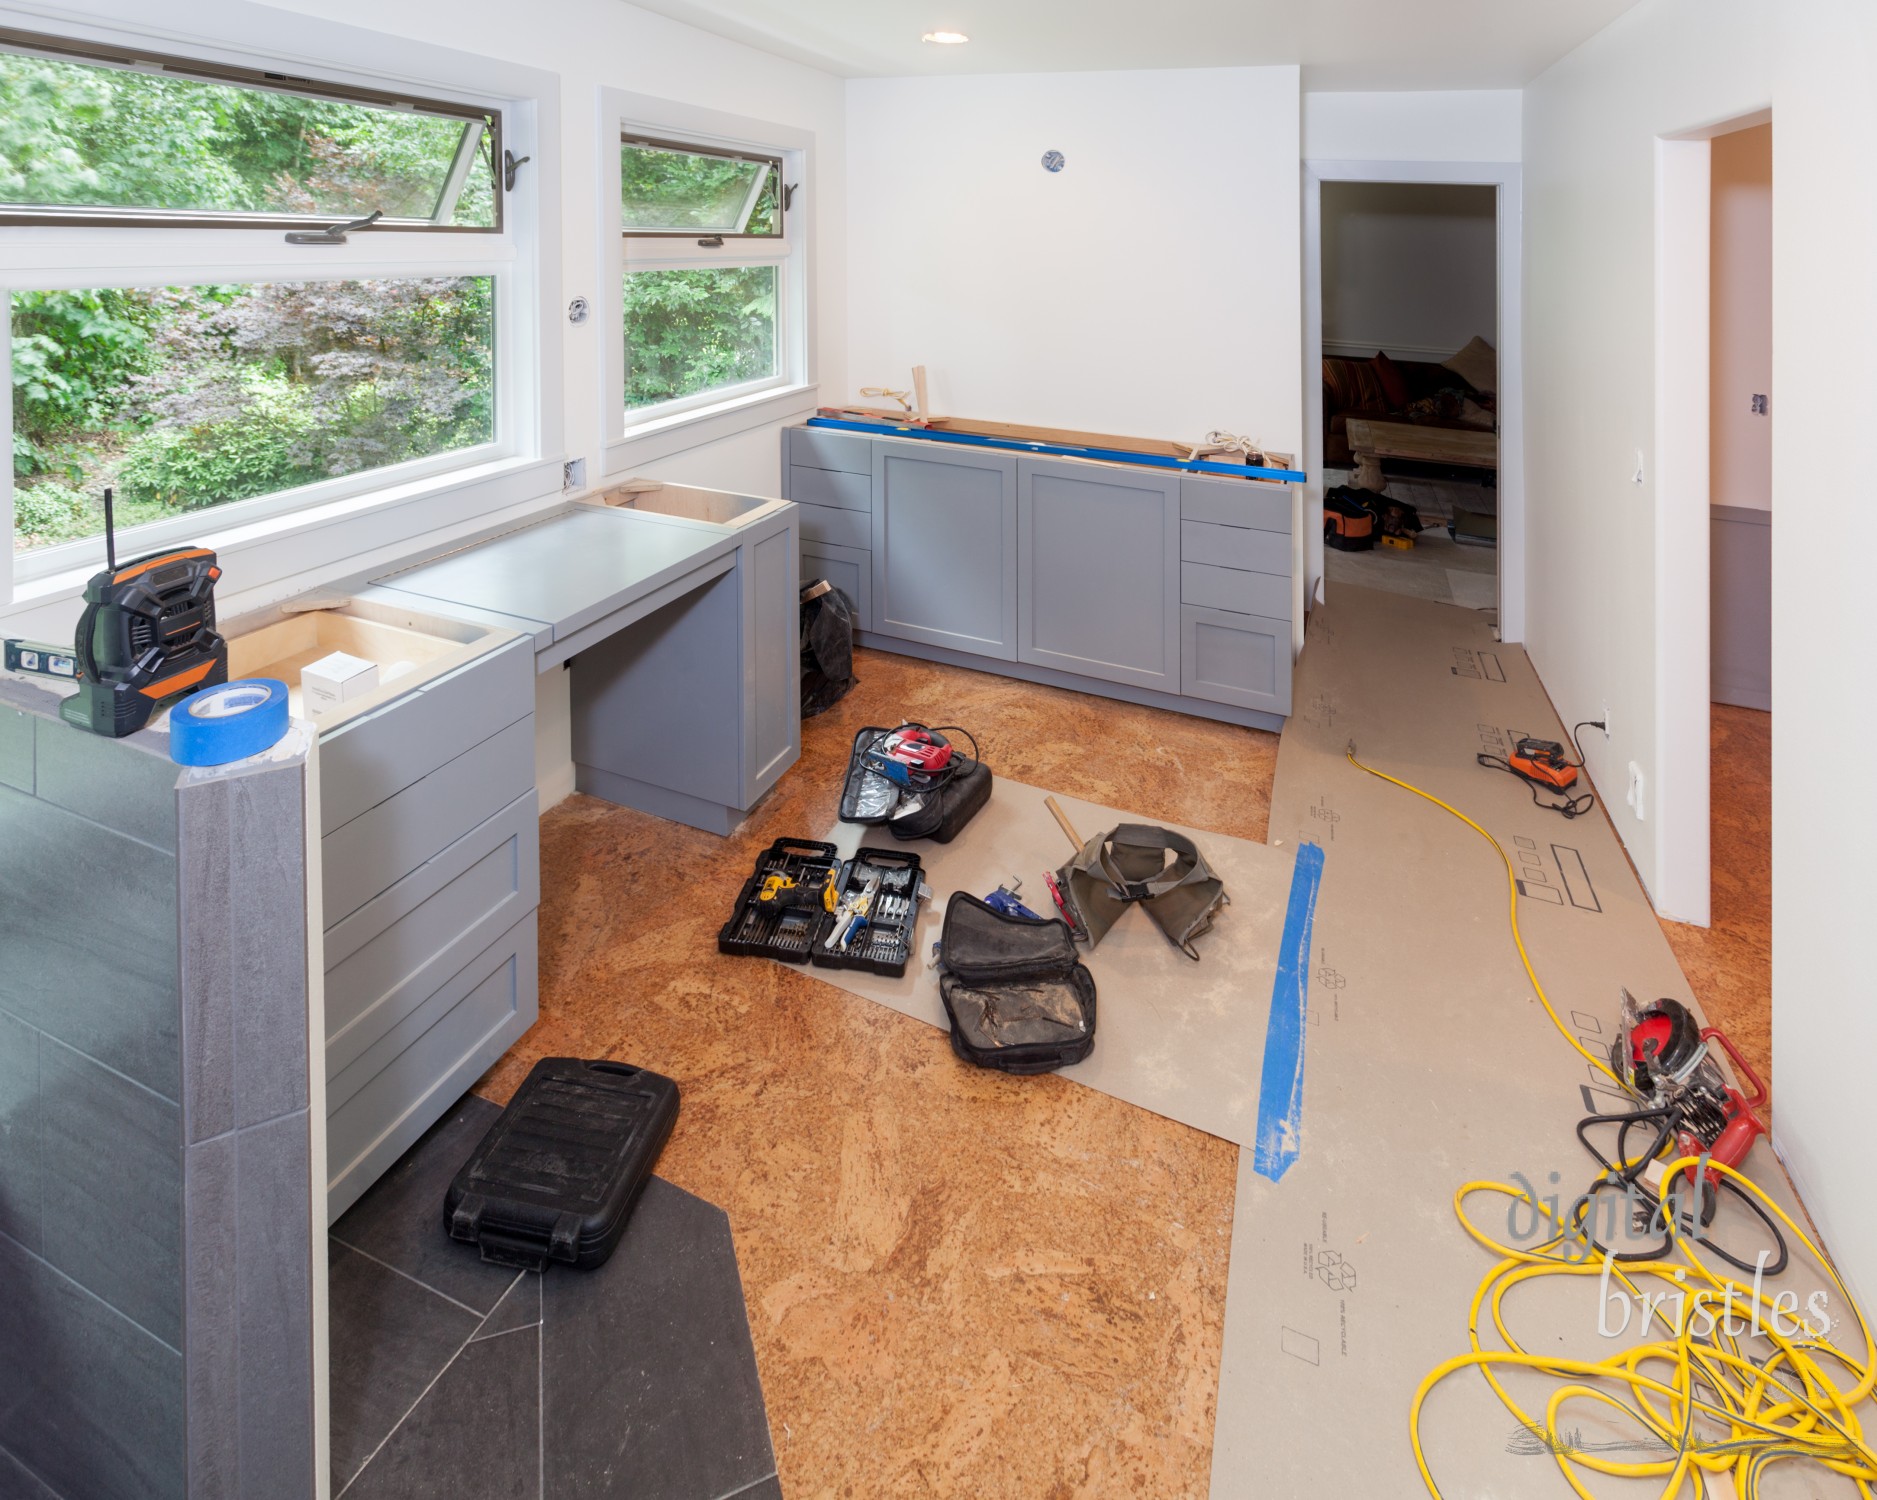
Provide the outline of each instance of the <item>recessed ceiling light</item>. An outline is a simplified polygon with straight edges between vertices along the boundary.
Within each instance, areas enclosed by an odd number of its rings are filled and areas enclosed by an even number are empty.
[[[966,34],[952,31],[935,31],[926,33],[922,37],[922,42],[946,45],[956,45],[968,42],[969,38]]]

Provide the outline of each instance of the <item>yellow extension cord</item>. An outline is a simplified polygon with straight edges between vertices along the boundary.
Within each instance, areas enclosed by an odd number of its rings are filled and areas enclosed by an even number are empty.
[[[1441,1493],[1426,1460],[1420,1433],[1421,1408],[1436,1385],[1459,1370],[1476,1367],[1524,1431],[1542,1442],[1579,1500],[1596,1500],[1584,1482],[1584,1471],[1631,1479],[1663,1476],[1662,1500],[1710,1494],[1708,1476],[1730,1472],[1740,1500],[1754,1500],[1767,1467],[1784,1461],[1809,1461],[1852,1479],[1864,1500],[1877,1482],[1877,1450],[1866,1439],[1856,1411],[1877,1387],[1877,1342],[1841,1279],[1809,1237],[1745,1174],[1711,1161],[1707,1170],[1727,1176],[1777,1218],[1829,1277],[1863,1344],[1861,1362],[1754,1284],[1709,1270],[1682,1235],[1680,1218],[1668,1202],[1678,1175],[1700,1159],[1681,1155],[1666,1165],[1658,1192],[1660,1220],[1687,1261],[1609,1262],[1607,1275],[1645,1310],[1641,1328],[1660,1322],[1664,1335],[1601,1361],[1579,1361],[1525,1353],[1507,1326],[1503,1302],[1514,1287],[1543,1276],[1603,1277],[1606,1267],[1559,1214],[1543,1209],[1555,1233],[1535,1249],[1519,1249],[1494,1240],[1467,1217],[1464,1200],[1477,1193],[1495,1193],[1539,1209],[1530,1194],[1503,1183],[1467,1182],[1454,1195],[1454,1211],[1466,1233],[1500,1258],[1475,1292],[1467,1321],[1471,1350],[1429,1371],[1416,1392],[1410,1414],[1410,1436],[1420,1476],[1436,1500]],[[1623,1412],[1643,1429],[1661,1457],[1626,1463],[1576,1445],[1561,1426],[1561,1412],[1571,1402],[1589,1402]],[[1352,743],[1347,758],[1358,769],[1420,797],[1462,821],[1491,845],[1506,867],[1511,933],[1533,990],[1562,1036],[1607,1077],[1622,1081],[1563,1024],[1538,978],[1518,927],[1516,871],[1500,843],[1478,823],[1442,799],[1359,761]],[[1494,1372],[1510,1366],[1563,1378],[1539,1418],[1521,1407]],[[1506,1350],[1484,1349],[1479,1330],[1484,1306]],[[1746,1352],[1756,1336],[1773,1351],[1757,1362]],[[1642,1285],[1653,1280],[1665,1290],[1644,1304]],[[1780,1333],[1782,1317],[1793,1336]],[[1695,1432],[1697,1414],[1707,1429]]]

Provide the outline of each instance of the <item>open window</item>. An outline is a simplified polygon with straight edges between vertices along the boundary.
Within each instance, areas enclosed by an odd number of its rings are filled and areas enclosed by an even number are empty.
[[[307,227],[380,215],[385,229],[500,231],[501,202],[496,173],[502,148],[500,112],[372,90],[341,90],[281,73],[227,69],[137,51],[60,45],[53,39],[0,30],[0,118],[8,122],[0,167],[0,225]]]
[[[806,387],[809,358],[804,224],[797,203],[811,139],[800,132],[627,95],[613,95],[619,111],[607,116],[618,153],[617,365],[609,364],[609,405],[615,413],[608,451],[671,427],[702,421],[736,429],[738,414]]]

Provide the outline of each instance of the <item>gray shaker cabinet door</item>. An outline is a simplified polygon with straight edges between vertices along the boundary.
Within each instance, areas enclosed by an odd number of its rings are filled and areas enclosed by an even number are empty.
[[[1017,658],[1017,459],[957,450],[926,454],[897,443],[876,442],[873,451],[873,629],[880,634],[1003,660]]]
[[[1180,508],[1178,476],[1117,472],[1086,465],[1022,459],[1019,465],[1019,661],[1143,688],[1176,693],[1180,692]]]

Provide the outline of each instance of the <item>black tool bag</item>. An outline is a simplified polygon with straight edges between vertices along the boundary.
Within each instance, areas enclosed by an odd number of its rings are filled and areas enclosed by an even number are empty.
[[[620,1062],[548,1058],[538,1062],[451,1184],[444,1205],[444,1225],[452,1238],[477,1244],[485,1262],[540,1272],[553,1260],[587,1270],[603,1264],[620,1242],[635,1204],[676,1121],[680,1091],[673,1080]]]
[[[867,753],[875,745],[900,729],[927,729],[924,725],[906,724],[892,727],[866,726],[855,735],[838,815],[842,821],[883,826],[901,841],[926,839],[949,844],[991,798],[993,774],[978,755],[955,749],[953,761],[937,784],[917,792],[920,804],[908,812],[909,789],[898,787],[868,765]],[[952,725],[931,732],[949,731],[969,742],[976,753],[976,742],[969,732]]]
[[[964,892],[956,892],[948,902],[941,940],[940,991],[950,1023],[953,1052],[968,1063],[1017,1074],[1043,1073],[1084,1060],[1094,1049],[1096,1022],[1096,986],[1092,973],[1079,961],[1068,925],[1057,919],[1032,919],[1006,915]]]
[[[803,585],[800,615],[802,717],[811,717],[824,711],[847,694],[857,681],[853,669],[854,606],[844,592],[822,579]]]

